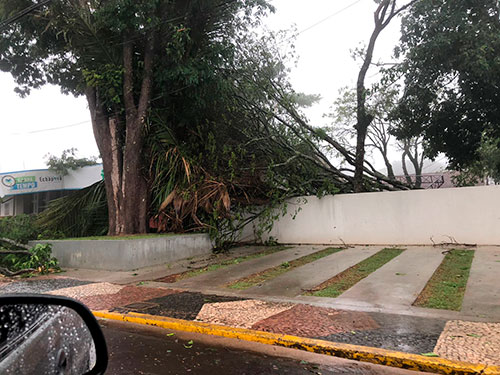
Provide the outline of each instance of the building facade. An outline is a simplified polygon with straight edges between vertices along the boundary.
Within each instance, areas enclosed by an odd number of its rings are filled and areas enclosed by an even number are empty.
[[[0,217],[11,216],[22,214],[36,214],[42,212],[48,205],[50,201],[65,196],[76,190],[82,189],[102,179],[102,164],[90,166],[69,171],[68,175],[62,176],[48,169],[42,169],[0,173]]]

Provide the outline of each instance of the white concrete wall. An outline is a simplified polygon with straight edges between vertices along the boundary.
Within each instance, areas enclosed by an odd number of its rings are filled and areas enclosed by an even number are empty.
[[[60,267],[67,268],[100,269],[105,270],[119,271],[130,270],[173,262],[195,256],[212,254],[212,242],[207,234],[183,234],[185,235],[159,236],[155,237],[123,240],[118,239],[106,240],[56,240],[30,241],[29,245],[33,246],[38,243],[50,243],[52,247],[52,255],[58,259]]]
[[[302,203],[298,200],[291,200],[287,214],[276,222],[272,231],[268,234],[282,243],[336,244],[344,242],[350,244],[431,244],[431,238],[436,242],[450,242],[450,236],[460,243],[473,243],[485,245],[500,245],[500,186],[475,187],[372,193],[348,194],[329,196],[319,199],[315,197],[306,197],[307,203]],[[244,235],[247,240],[250,236],[251,228],[246,228]],[[301,208],[294,221],[292,217],[296,207]]]

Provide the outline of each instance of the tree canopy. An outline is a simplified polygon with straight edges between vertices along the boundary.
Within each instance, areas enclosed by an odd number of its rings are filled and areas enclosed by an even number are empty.
[[[466,168],[479,161],[484,153],[485,145],[498,145],[497,141],[500,137],[500,71],[500,22],[498,4],[497,0],[421,0],[414,5],[402,19],[402,35],[400,43],[396,50],[396,56],[402,58],[402,62],[397,68],[392,70],[393,78],[404,77],[404,86],[403,95],[394,116],[399,122],[394,132],[401,137],[422,135],[424,139],[425,151],[429,157],[436,157],[441,151],[449,158],[451,167]]]

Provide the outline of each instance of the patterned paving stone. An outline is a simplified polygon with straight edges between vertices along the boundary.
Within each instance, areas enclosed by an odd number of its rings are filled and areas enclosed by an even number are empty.
[[[379,327],[374,329],[364,330],[355,330],[324,336],[319,338],[331,341],[389,349],[417,354],[433,352],[435,346],[440,334],[444,327],[446,320],[424,318],[390,314],[370,313],[370,317],[374,319]]]
[[[134,312],[156,315],[181,319],[194,320],[202,308],[204,304],[211,303],[237,301],[244,300],[243,298],[218,296],[214,295],[205,295],[201,293],[193,292],[178,292],[176,293],[167,295],[162,297],[150,299],[140,303],[127,305],[113,310],[121,313]]]
[[[47,292],[59,289],[73,287],[83,285],[91,284],[93,282],[80,280],[69,278],[50,278],[45,279],[20,281],[9,283],[5,285],[0,285],[0,294],[15,293],[47,293]]]
[[[96,310],[110,310],[117,307],[133,303],[139,303],[154,298],[160,297],[179,292],[168,289],[150,288],[131,286],[125,286],[116,293],[114,294],[100,295],[88,296],[81,298],[81,301],[91,309]]]
[[[82,285],[74,287],[64,288],[49,292],[47,293],[50,294],[64,296],[77,299],[81,299],[85,297],[103,295],[108,295],[118,293],[124,286],[108,283],[104,282],[105,283],[97,283]]]
[[[288,303],[278,303],[255,300],[238,301],[204,304],[197,316],[196,320],[210,323],[242,328],[250,328],[256,323],[264,319],[292,308],[295,305]]]
[[[277,333],[287,334],[305,337],[321,337],[343,332],[349,332],[355,330],[365,330],[378,328],[378,325],[368,314],[360,312],[350,312],[312,306],[306,305],[296,305],[290,309],[263,320],[253,325],[252,329]]]
[[[500,365],[500,323],[490,323],[470,322],[455,320],[447,322],[434,350],[434,352],[442,357],[449,359],[491,365]]]

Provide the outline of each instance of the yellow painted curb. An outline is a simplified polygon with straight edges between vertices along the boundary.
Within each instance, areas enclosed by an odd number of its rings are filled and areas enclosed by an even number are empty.
[[[206,334],[238,339],[283,347],[296,349],[348,359],[412,370],[449,375],[467,375],[471,374],[500,375],[500,367],[468,363],[418,355],[383,349],[332,342],[320,340],[239,328],[229,327],[200,322],[189,321],[178,319],[135,313],[122,314],[105,311],[93,311],[95,317],[154,326],[168,329]]]

